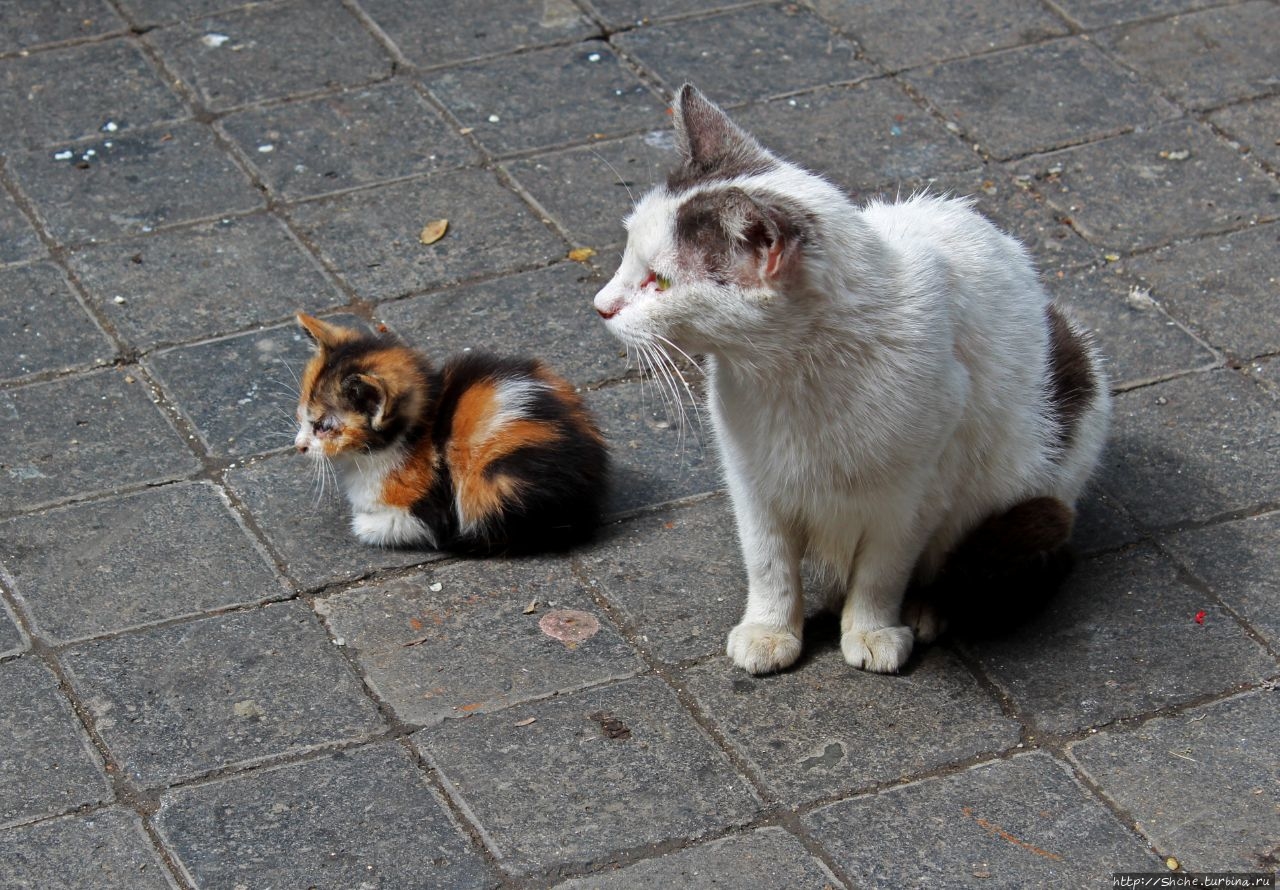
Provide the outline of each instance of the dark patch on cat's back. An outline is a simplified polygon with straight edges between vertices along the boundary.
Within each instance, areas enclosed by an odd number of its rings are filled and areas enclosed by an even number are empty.
[[[1051,303],[1045,308],[1049,332],[1049,357],[1050,399],[1060,431],[1060,443],[1064,448],[1070,445],[1074,437],[1078,420],[1096,393],[1097,385],[1086,344],[1082,336],[1073,329],[1065,316],[1057,306]]]

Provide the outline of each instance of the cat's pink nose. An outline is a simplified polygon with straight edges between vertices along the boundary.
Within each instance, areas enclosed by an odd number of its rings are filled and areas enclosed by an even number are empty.
[[[597,312],[603,319],[607,320],[613,318],[623,308],[624,300],[611,298],[601,291],[595,297],[593,302]]]
[[[297,452],[300,454],[306,454],[308,451],[308,445],[304,443],[301,443],[296,445]]]

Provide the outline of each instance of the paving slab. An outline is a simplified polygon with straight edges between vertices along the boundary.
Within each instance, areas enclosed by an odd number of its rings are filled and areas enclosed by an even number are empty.
[[[728,631],[735,625],[745,604],[746,575],[731,507],[726,497],[716,497],[685,506],[665,508],[633,519],[610,523],[602,528],[599,541],[577,555],[576,561],[593,588],[619,615],[625,629],[638,638],[655,657],[670,663],[723,652]]]
[[[678,165],[679,159],[673,132],[667,129],[655,129],[647,133],[504,163],[503,168],[569,236],[574,243],[598,250],[600,262],[613,263],[615,255],[620,257],[627,233],[622,224],[638,199],[654,185],[665,181],[666,173]],[[651,121],[656,127],[667,123],[655,117]]]
[[[646,0],[642,3],[637,3],[632,0],[592,0],[591,6],[600,14],[610,32],[630,29],[673,18],[686,18],[738,7],[760,5],[759,0]]]
[[[1118,253],[1163,245],[1175,240],[1244,226],[1277,216],[1280,187],[1200,123],[1185,120],[1165,123],[1145,130],[1023,162],[1018,169],[1034,178],[1034,184],[1061,213],[1068,215],[1087,238]]]
[[[1133,522],[1114,498],[1102,491],[1096,482],[1089,486],[1076,507],[1077,513],[1071,543],[1078,553],[1087,554],[1116,549],[1136,542],[1140,536]]]
[[[0,52],[28,49],[44,44],[88,38],[124,29],[126,24],[105,0],[66,0],[56,5],[36,3],[30,4],[11,4],[7,6],[3,22],[0,26]]]
[[[1080,561],[1063,586],[1040,615],[1012,635],[1001,639],[965,643],[984,670],[1012,699],[1016,708],[1045,733],[1069,733],[1158,710],[1265,678],[1276,671],[1275,661],[1211,598],[1188,583],[1166,557],[1147,546]]]
[[[594,412],[611,450],[612,462],[610,493],[606,501],[606,514],[616,514],[721,489],[723,485],[717,457],[709,440],[709,432],[700,429],[698,417],[685,396],[685,420],[676,410],[669,394],[664,394],[659,381],[643,380],[589,393],[588,405]]]
[[[350,530],[350,511],[345,497],[331,479],[318,476],[312,463],[304,457],[292,453],[244,464],[227,472],[226,482],[245,506],[277,555],[282,559],[287,574],[306,590],[313,590],[334,582],[355,579],[382,569],[414,565],[443,557],[441,553],[425,550],[376,548],[359,543]]]
[[[672,692],[659,679],[647,677],[464,720],[450,721],[412,736],[415,745],[441,774],[449,794],[462,801],[480,827],[487,844],[503,869],[518,874],[557,865],[584,865],[606,861],[612,853],[675,838],[689,839],[750,820],[759,806],[750,788],[695,725]]]
[[[275,322],[301,308],[314,312],[345,303],[348,299],[323,274],[319,265],[278,220],[264,214],[229,218],[74,251],[69,259],[80,281],[120,335],[141,349],[220,335],[257,324]]]
[[[118,0],[118,6],[135,21],[143,27],[206,16],[245,4],[238,0]]]
[[[1126,271],[1139,276],[1151,287],[1151,295],[1176,317],[1186,322],[1210,343],[1236,357],[1246,358],[1280,351],[1280,326],[1273,311],[1280,299],[1280,275],[1268,259],[1280,251],[1280,225],[1271,224],[1217,237],[1198,240],[1134,257],[1123,265]]]
[[[1216,4],[1218,0],[1061,0],[1056,5],[1072,19],[1086,29],[1095,29],[1131,21],[1164,16]]]
[[[371,689],[404,721],[420,726],[495,710],[639,673],[644,668],[629,644],[622,639],[564,559],[542,558],[460,562],[384,583],[360,587],[316,601],[315,608],[354,655]],[[567,628],[575,631],[561,640],[551,635]]]
[[[111,808],[88,815],[51,820],[0,833],[0,885],[14,888],[57,887],[63,890],[99,890],[106,887],[124,887],[148,890],[177,887],[147,835],[138,816],[132,812]]]
[[[0,509],[32,508],[51,501],[141,483],[162,481],[188,475],[199,465],[150,398],[143,383],[124,370],[108,370],[0,392],[0,420],[7,429],[0,446]],[[58,405],[58,411],[49,411],[49,405]]]
[[[36,632],[52,642],[63,642],[138,627],[177,617],[286,596],[286,589],[216,490],[206,482],[168,486],[124,498],[104,500],[17,518],[0,524],[0,559],[19,601],[32,617]]]
[[[1280,512],[1178,533],[1164,540],[1163,545],[1168,549],[1252,627],[1274,645],[1280,642],[1280,532]]]
[[[424,83],[439,102],[490,151],[501,155],[618,135],[660,120],[665,105],[640,80],[607,42],[595,40],[479,62],[427,74]]]
[[[1234,139],[1255,159],[1269,165],[1273,172],[1280,168],[1280,142],[1274,134],[1280,127],[1280,96],[1237,104],[1215,111],[1208,119]]]
[[[47,253],[39,237],[25,215],[24,215],[7,191],[0,190],[0,265],[45,258]]]
[[[1205,519],[1227,512],[1276,502],[1280,497],[1280,407],[1274,397],[1243,375],[1224,370],[1177,379],[1117,396],[1114,406],[1112,433],[1101,475],[1104,486],[1129,509],[1137,520],[1148,527],[1167,527],[1184,520]]]
[[[99,365],[109,361],[115,356],[116,349],[94,320],[79,303],[60,269],[50,264],[41,263],[0,269],[0,379],[13,379],[46,371],[64,371],[78,366]]]
[[[1275,872],[1275,850],[1280,840],[1280,798],[1276,784],[1275,727],[1280,716],[1280,698],[1272,691],[1262,691],[1147,722],[1129,732],[1100,733],[1069,746],[1070,755],[1115,803],[1136,820],[1139,828],[1166,855],[1173,855],[1190,873],[1235,872]]]
[[[305,604],[294,602],[213,617],[83,644],[63,652],[62,659],[77,694],[85,700],[101,737],[128,776],[141,785],[160,786],[235,764],[245,764],[368,736],[383,729],[375,705],[364,695],[359,681]]]
[[[1071,887],[1110,887],[1112,872],[1155,872],[1161,866],[1157,858],[1078,783],[1064,765],[1045,754],[1034,753],[835,804],[812,813],[803,820],[858,886],[870,888]]]
[[[580,386],[617,379],[626,372],[625,348],[605,330],[591,302],[605,280],[586,265],[567,261],[548,268],[386,304],[378,310],[378,317],[439,364],[448,356],[470,350],[539,357],[561,376]]]
[[[147,358],[147,364],[196,429],[208,451],[219,456],[246,456],[292,446],[297,429],[298,378],[313,352],[311,340],[295,323],[197,344],[161,351]],[[349,321],[344,315],[338,321]]]
[[[1047,276],[1046,283],[1051,297],[1070,312],[1093,336],[1105,359],[1112,387],[1126,386],[1167,377],[1190,370],[1208,370],[1219,363],[1218,355],[1184,328],[1165,311],[1164,307],[1130,279],[1117,274],[1112,266],[1092,270],[1070,272],[1065,277]]]
[[[64,245],[124,237],[175,224],[253,211],[263,204],[262,196],[217,144],[212,131],[202,123],[186,122],[167,127],[147,129],[61,148],[53,148],[10,157],[9,168],[50,232]]]
[[[433,174],[427,177],[296,205],[288,213],[346,281],[365,299],[383,300],[469,279],[543,266],[564,256],[567,248],[516,195],[502,188],[490,172],[473,170]],[[426,223],[443,218],[449,221],[448,233],[438,242],[428,245],[420,243],[419,236]]]
[[[914,0],[895,4],[849,3],[842,0],[816,0],[814,6],[818,13],[841,30],[856,37],[879,63],[892,71],[1003,48],[1036,42],[1068,32],[1065,24],[1045,8],[1012,0],[994,0],[979,4],[953,0]]]
[[[272,191],[288,201],[465,165],[476,160],[476,153],[415,89],[407,84],[394,82],[365,89],[351,90],[308,101],[252,109],[223,118],[220,123]]]
[[[461,833],[402,746],[384,742],[290,765],[167,792],[162,798],[156,826],[174,852],[187,879],[199,887],[268,886],[379,888],[414,887],[481,888],[494,884],[486,864]]]
[[[573,40],[585,40],[600,31],[571,0],[454,0],[440,5],[429,15],[423,15],[421,6],[411,0],[362,0],[361,6],[406,57],[419,67],[436,67],[476,58]]]
[[[1254,2],[1187,13],[1159,21],[1135,24],[1099,33],[1099,42],[1182,105],[1198,110],[1280,90],[1280,69],[1275,49],[1280,40],[1280,19],[1272,2]],[[1218,75],[1229,70],[1228,78]]]
[[[146,125],[188,117],[186,110],[139,48],[130,40],[118,39],[52,50],[28,56],[19,55],[0,60],[0,113],[8,123],[0,135],[0,148],[12,150],[43,147],[118,132],[122,133]]]
[[[19,654],[26,648],[27,642],[24,634],[17,624],[7,602],[0,600],[0,659]]]
[[[720,106],[729,106],[831,83],[855,82],[876,73],[871,64],[859,57],[856,43],[838,35],[815,15],[796,4],[753,6],[705,18],[650,25],[616,35],[612,41],[660,77],[670,92],[689,80]]]
[[[113,792],[102,768],[102,761],[61,690],[54,674],[33,656],[27,656],[0,665],[0,768],[0,826],[66,812],[81,806],[110,800]]]
[[[903,78],[994,157],[1009,158],[1093,139],[1173,116],[1175,110],[1133,74],[1115,64],[1090,43],[1074,37],[923,68],[905,74]]]
[[[680,685],[696,700],[710,722],[780,800],[792,807],[839,793],[858,790],[1010,748],[1018,743],[1020,730],[953,655],[941,647],[922,647],[907,670],[896,676],[871,674],[848,666],[839,652],[834,618],[827,618],[820,634],[810,619],[805,652],[799,665],[786,673],[756,677],[720,657],[680,673]]]
[[[756,890],[833,890],[844,887],[820,861],[807,851],[796,838],[780,828],[763,828],[745,834],[732,836],[613,871],[567,881],[556,886],[555,890],[667,890],[672,887],[749,888]]]
[[[887,78],[833,87],[736,109],[734,120],[774,152],[828,177],[847,189],[859,191],[920,176],[974,167],[977,160],[974,152],[932,115],[914,102],[897,79]]]
[[[146,39],[154,45],[207,109],[218,111],[293,94],[373,81],[390,75],[393,61],[339,0],[296,0],[292,2],[256,5],[227,11],[192,22],[151,30]]]

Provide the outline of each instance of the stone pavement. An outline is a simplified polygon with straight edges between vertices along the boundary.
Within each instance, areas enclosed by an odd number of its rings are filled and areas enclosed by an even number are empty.
[[[765,3],[728,0],[286,0],[239,6],[229,0],[0,0],[0,887],[511,887],[1107,887],[1120,870],[1274,871],[1279,853],[1280,429],[1280,5],[1270,0],[1029,0]],[[963,193],[1030,245],[1053,292],[1093,328],[1110,358],[1118,395],[1110,455],[1079,523],[1079,569],[1047,614],[1011,640],[931,646],[899,677],[860,674],[842,663],[831,622],[814,618],[806,660],[782,676],[750,678],[720,654],[745,584],[714,459],[693,431],[682,431],[599,325],[588,300],[615,262],[629,199],[674,163],[666,98],[688,78],[773,146],[864,196],[928,186]],[[290,321],[296,308],[388,325],[438,354],[476,346],[543,354],[589,392],[618,458],[611,520],[593,547],[556,559],[469,561],[356,546],[336,502],[290,451],[293,377],[308,351]],[[540,629],[568,609],[595,634],[564,644]],[[435,217],[451,221],[444,240],[424,247],[418,231]]]

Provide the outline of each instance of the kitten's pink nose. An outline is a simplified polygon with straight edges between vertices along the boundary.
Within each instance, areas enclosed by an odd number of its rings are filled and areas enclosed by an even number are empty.
[[[308,444],[298,444],[296,447],[298,454],[306,454],[308,451]]]

